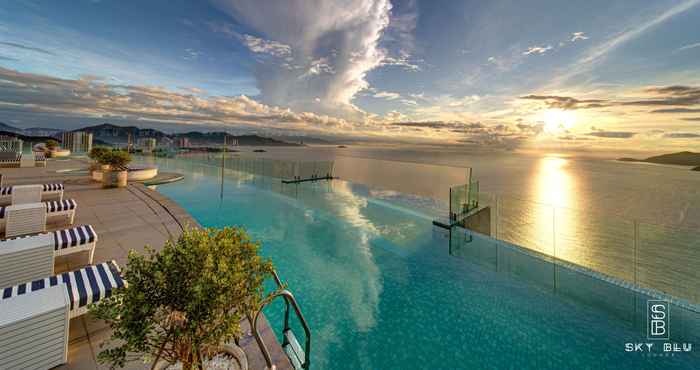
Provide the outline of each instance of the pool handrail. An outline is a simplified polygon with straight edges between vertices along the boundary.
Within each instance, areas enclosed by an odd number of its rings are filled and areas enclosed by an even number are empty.
[[[260,348],[266,363],[268,369],[273,370],[277,367],[272,363],[272,359],[268,349],[259,333],[257,325],[258,319],[264,308],[275,299],[281,296],[285,299],[285,316],[283,334],[292,329],[289,326],[289,314],[290,302],[294,310],[296,315],[299,319],[305,333],[305,338],[304,361],[301,365],[303,369],[309,369],[310,360],[311,338],[311,334],[310,329],[302,313],[296,300],[291,292],[287,289],[283,289],[272,295],[268,301],[264,303],[256,313],[251,324],[253,334]],[[278,288],[282,288],[283,284],[275,270],[271,271]],[[249,323],[252,319],[248,316]],[[286,335],[284,341],[288,341]]]

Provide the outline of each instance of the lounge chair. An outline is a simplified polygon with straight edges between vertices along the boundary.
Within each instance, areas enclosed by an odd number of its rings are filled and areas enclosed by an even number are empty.
[[[5,237],[9,238],[22,235],[37,233],[41,233],[45,231],[46,223],[52,223],[62,219],[67,221],[68,224],[73,225],[77,205],[76,201],[72,199],[65,199],[61,201],[51,201],[40,203],[32,203],[0,207],[0,232],[5,231]]]
[[[97,234],[91,225],[82,225],[76,227],[40,234],[9,239],[0,241],[0,282],[4,282],[4,285],[11,285],[32,280],[38,277],[54,275],[54,257],[88,251],[88,264],[92,264],[97,240]]]
[[[116,262],[111,261],[69,272],[39,279],[0,289],[0,334],[0,344],[3,348],[0,352],[0,368],[30,368],[43,369],[55,367],[67,362],[68,338],[70,319],[86,314],[89,305],[112,295],[115,290],[126,286]]]
[[[46,167],[47,160],[45,154],[42,152],[35,152],[35,165],[38,167]]]
[[[50,200],[63,200],[64,185],[60,183],[46,183],[48,184],[32,185],[24,185],[0,187],[0,204],[6,205],[9,204],[15,204],[45,201]],[[40,193],[38,199],[36,193]],[[39,190],[35,189],[39,186]]]
[[[2,152],[0,155],[0,168],[16,168],[20,167],[21,153],[14,153]]]

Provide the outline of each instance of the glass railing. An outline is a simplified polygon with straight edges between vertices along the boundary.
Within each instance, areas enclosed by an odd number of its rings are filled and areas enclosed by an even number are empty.
[[[288,181],[329,178],[333,177],[333,161],[300,161],[242,157],[231,153],[210,153],[202,154],[198,153],[194,154],[178,155],[176,159],[190,161],[196,163],[200,163],[245,173]]]
[[[696,306],[700,304],[700,232],[673,226],[657,225],[620,216],[553,206],[512,197],[487,195],[482,193],[479,197],[480,210],[489,214],[479,222],[479,232],[486,234],[492,238],[516,246],[523,247],[546,258],[552,258],[600,274],[603,279],[612,278],[621,284],[630,283],[639,289],[650,289]],[[456,246],[463,244],[458,236],[454,241]]]

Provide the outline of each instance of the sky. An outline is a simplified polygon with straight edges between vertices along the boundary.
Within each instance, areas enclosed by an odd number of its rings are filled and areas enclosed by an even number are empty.
[[[75,0],[67,3],[48,0],[0,0],[0,121],[18,127],[74,128],[105,122],[159,128],[167,131],[222,130],[234,133],[293,134],[354,141],[451,145],[468,147],[553,149],[700,150],[700,0],[648,1],[604,1],[336,0],[233,0],[189,1]]]

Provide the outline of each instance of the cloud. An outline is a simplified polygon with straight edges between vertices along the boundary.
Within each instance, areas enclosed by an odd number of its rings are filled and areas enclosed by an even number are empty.
[[[199,58],[203,53],[190,48],[186,48],[188,49],[185,49],[185,55],[183,58],[186,60],[195,60]]]
[[[674,133],[668,133],[663,135],[665,138],[678,139],[696,138],[700,138],[700,134],[694,133],[681,132],[678,132]]]
[[[609,131],[599,130],[593,131],[584,135],[597,137],[602,138],[627,139],[634,137],[637,133],[636,132],[620,131]]]
[[[540,55],[545,53],[553,48],[550,44],[546,46],[536,46],[530,47],[526,50],[528,51],[523,52],[523,55],[540,54]]]
[[[378,98],[380,98],[388,100],[395,100],[401,98],[401,94],[393,92],[382,91],[374,94],[373,97]]]
[[[354,124],[339,118],[307,112],[294,112],[288,109],[262,104],[244,95],[230,97],[226,96],[197,96],[202,90],[191,88],[180,88],[188,93],[178,93],[157,87],[110,84],[104,80],[94,77],[84,77],[74,80],[20,72],[0,67],[0,112],[21,112],[31,114],[48,114],[56,116],[91,117],[100,117],[142,122],[205,125],[264,127],[310,130],[328,129],[349,130]]]
[[[693,117],[689,118],[681,118],[682,120],[687,121],[700,121],[700,117]]]
[[[421,71],[421,67],[417,64],[421,61],[411,61],[409,55],[405,54],[398,57],[393,57],[387,56],[381,61],[381,66],[396,66],[400,67],[405,70],[410,71]]]
[[[645,92],[651,94],[651,98],[647,99],[632,101],[621,102],[622,105],[651,106],[662,106],[666,105],[673,106],[690,106],[700,104],[700,87],[685,86],[679,85],[671,85],[673,86],[659,87],[652,87],[645,89]]]
[[[578,40],[586,40],[590,38],[584,34],[586,33],[582,32],[574,32],[573,34],[572,32],[572,36],[570,40],[572,42],[574,42]]]
[[[18,61],[18,59],[10,57],[0,55],[0,60],[11,61]]]
[[[55,56],[56,54],[52,52],[45,49],[29,46],[17,43],[11,42],[4,42],[0,41],[0,45],[2,45],[14,48],[19,49],[36,52],[44,54],[49,55]]]
[[[215,0],[216,5],[238,22],[254,30],[262,36],[288,46],[294,51],[292,57],[287,66],[271,64],[257,65],[255,74],[263,101],[270,104],[288,104],[297,109],[310,109],[348,115],[358,112],[351,102],[356,94],[367,87],[366,74],[381,64],[387,54],[379,45],[383,32],[389,27],[392,4],[387,0],[354,0],[341,2],[329,0],[312,1],[292,0],[281,2],[261,2],[257,0]],[[332,73],[308,73],[314,70],[314,62],[323,59]],[[287,67],[291,65],[300,66],[301,72]],[[320,106],[314,101],[317,96],[324,106]]]
[[[255,53],[259,53],[271,55],[277,57],[283,57],[291,55],[291,46],[275,41],[271,40],[267,40],[246,34],[247,35],[242,35],[242,41],[246,47],[250,50]]]
[[[519,97],[519,99],[526,100],[544,101],[548,108],[563,109],[580,109],[599,108],[604,106],[607,104],[607,100],[597,99],[590,99],[580,100],[572,97],[551,95],[528,95]]]
[[[650,17],[646,19],[638,19],[632,22],[620,32],[603,42],[591,47],[587,53],[568,68],[569,72],[561,75],[554,79],[553,84],[558,85],[574,76],[587,73],[596,65],[603,60],[609,53],[628,42],[637,38],[651,29],[682,13],[687,11],[700,3],[700,0],[686,0],[672,7],[668,7],[661,13],[656,12]]]
[[[637,97],[623,100],[589,99],[578,99],[570,96],[548,95],[530,95],[522,96],[518,99],[541,101],[545,103],[548,108],[569,109],[586,109],[612,107],[632,106],[649,107],[668,106],[677,108],[666,108],[653,110],[649,113],[693,113],[700,112],[700,87],[679,85],[671,85],[669,86],[655,86],[632,92]]]
[[[665,109],[661,109],[653,110],[649,113],[700,113],[700,108],[695,108],[697,109],[691,108],[667,108]]]
[[[700,42],[699,42],[697,43],[696,43],[685,45],[677,49],[676,52],[678,52],[696,48],[700,47]]]

